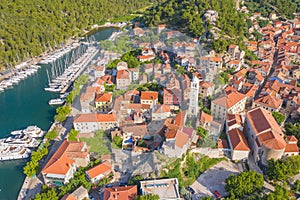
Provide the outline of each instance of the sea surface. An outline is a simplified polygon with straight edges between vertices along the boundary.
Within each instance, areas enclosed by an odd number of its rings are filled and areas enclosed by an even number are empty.
[[[44,89],[48,82],[47,78],[46,69],[51,70],[51,65],[42,65],[41,69],[35,74],[22,81],[17,85],[10,89],[0,94],[0,138],[7,137],[11,131],[25,128],[30,125],[36,125],[47,131],[53,122],[53,116],[54,116],[56,107],[49,106],[48,101],[52,98],[57,98],[59,95],[55,93],[46,92]],[[4,161],[0,162],[0,200],[13,200],[17,199],[18,194],[25,178],[23,172],[23,168],[27,160],[15,160],[13,161]],[[114,30],[113,28],[105,28],[92,32],[96,40],[103,40],[108,38]]]

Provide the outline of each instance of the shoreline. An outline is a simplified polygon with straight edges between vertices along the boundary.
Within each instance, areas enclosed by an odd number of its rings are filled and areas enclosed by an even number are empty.
[[[12,68],[7,69],[0,71],[0,81],[1,81],[12,76],[15,72],[17,70],[22,70],[30,66],[31,65],[37,65],[39,62],[41,60],[46,56],[54,54],[64,48],[72,45],[79,42],[81,37],[78,38],[75,37],[77,36],[71,36],[61,48],[55,49],[52,51],[46,51],[41,53],[41,54],[20,63],[19,63]],[[126,22],[114,23],[106,22],[105,24],[101,25],[96,25],[98,24],[93,25],[91,30],[87,31],[84,30],[83,36],[82,37],[87,36],[90,34],[91,34],[101,28],[121,28],[127,25],[127,23]],[[5,74],[2,73],[5,72]]]

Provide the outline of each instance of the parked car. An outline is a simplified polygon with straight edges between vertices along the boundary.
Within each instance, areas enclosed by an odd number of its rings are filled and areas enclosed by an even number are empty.
[[[220,193],[216,190],[215,189],[214,193],[219,200],[221,197]]]
[[[194,189],[189,186],[187,188],[191,194],[194,194],[195,193]]]
[[[108,184],[104,187],[109,188],[113,186],[114,185],[110,184]]]
[[[121,182],[120,181],[119,186],[126,186],[128,184],[125,182]]]

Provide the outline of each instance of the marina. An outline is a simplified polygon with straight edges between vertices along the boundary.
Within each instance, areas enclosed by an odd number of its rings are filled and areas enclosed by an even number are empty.
[[[36,72],[42,67],[38,65],[29,65],[29,66],[22,70],[18,69],[16,69],[11,77],[5,79],[0,82],[0,92],[4,92],[7,89],[11,88],[15,85],[19,84],[19,82],[36,73]]]
[[[0,119],[0,138],[8,137],[8,134],[15,130],[25,128],[31,124],[35,124],[43,130],[48,130],[53,122],[53,117],[55,114],[56,107],[47,105],[50,99],[60,98],[59,94],[51,92],[45,92],[44,88],[48,83],[46,70],[51,71],[52,65],[50,64],[45,64],[32,76],[28,76],[12,87],[0,93],[0,108],[1,112]],[[0,193],[0,199],[11,200],[17,199],[18,193],[26,176],[23,173],[23,168],[26,163],[26,159],[19,158],[21,159],[12,160],[8,160],[4,162],[0,162],[0,177],[11,177],[8,179],[0,179],[0,187],[2,191]],[[101,29],[97,32],[93,33],[95,37],[96,41],[107,39],[115,29],[111,28],[108,28],[106,29]],[[58,60],[55,62],[62,62]],[[61,57],[65,60],[64,56]]]
[[[37,148],[40,143],[40,141],[34,138],[42,138],[45,132],[41,130],[42,129],[36,126],[28,126],[27,128],[20,130],[11,131],[10,134],[12,134],[8,137],[0,139],[0,161],[8,160],[23,159],[29,157],[31,152],[30,148]]]
[[[45,132],[40,128],[37,126],[28,126],[28,127],[22,130],[19,130],[13,131],[9,134],[14,135],[18,135],[25,134],[29,135],[34,138],[40,138],[44,136]]]
[[[21,159],[25,159],[29,157],[31,153],[31,150],[27,148],[20,146],[0,146],[0,161],[14,160]]]
[[[63,62],[54,63],[52,64],[50,72],[47,69],[47,73],[48,87],[44,88],[46,90],[44,91],[52,92],[56,92],[65,93],[69,87],[73,82],[82,72],[85,68],[91,61],[97,53],[98,53],[99,49],[98,47],[92,45],[92,43],[88,43],[88,45],[82,45],[78,47],[77,51],[72,52],[70,57],[67,56]],[[71,65],[67,66],[70,61]]]
[[[54,62],[62,57],[66,54],[68,53],[79,46],[81,45],[78,43],[73,43],[72,45],[64,47],[58,50],[52,54],[45,56],[39,61],[39,64],[49,64]]]

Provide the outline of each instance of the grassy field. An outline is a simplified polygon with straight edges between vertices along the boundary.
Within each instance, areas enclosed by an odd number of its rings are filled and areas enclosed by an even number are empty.
[[[100,155],[110,154],[110,151],[108,147],[109,143],[107,139],[105,137],[105,133],[102,131],[97,131],[94,136],[95,137],[89,138],[80,138],[80,141],[82,141],[86,142],[89,147],[90,147],[89,151],[92,152],[96,153]]]

